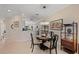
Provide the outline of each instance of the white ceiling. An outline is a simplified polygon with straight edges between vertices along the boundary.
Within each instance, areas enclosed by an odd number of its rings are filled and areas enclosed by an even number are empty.
[[[0,7],[0,18],[11,17],[15,16],[16,15],[20,15],[24,17],[25,18],[29,18],[31,20],[35,20],[43,18],[50,16],[56,12],[70,5],[65,4],[2,4],[1,4]],[[45,8],[43,8],[44,5],[47,7]]]

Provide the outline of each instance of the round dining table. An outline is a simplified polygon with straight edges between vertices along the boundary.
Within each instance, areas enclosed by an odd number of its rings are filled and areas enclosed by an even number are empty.
[[[42,40],[42,44],[43,44],[48,41],[50,43],[49,47],[49,51],[51,55],[52,43],[51,37],[46,37],[40,36],[36,36],[37,40]]]

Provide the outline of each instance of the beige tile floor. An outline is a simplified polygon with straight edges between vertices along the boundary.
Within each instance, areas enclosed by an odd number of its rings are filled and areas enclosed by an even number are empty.
[[[0,48],[0,53],[3,54],[31,54],[30,42],[28,41],[6,41],[4,45]],[[35,46],[34,51],[32,54],[49,54],[49,50],[44,51],[40,50],[41,49],[37,46]],[[66,52],[59,50],[58,49],[58,54],[66,54]],[[56,51],[52,50],[52,54],[55,54],[55,52]]]

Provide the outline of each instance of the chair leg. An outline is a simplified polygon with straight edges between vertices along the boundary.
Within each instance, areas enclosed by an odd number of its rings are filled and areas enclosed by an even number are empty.
[[[55,51],[57,55],[57,48],[55,48]]]
[[[32,43],[30,48],[32,48],[33,44],[32,46]]]
[[[34,45],[32,45],[32,53],[34,49]]]

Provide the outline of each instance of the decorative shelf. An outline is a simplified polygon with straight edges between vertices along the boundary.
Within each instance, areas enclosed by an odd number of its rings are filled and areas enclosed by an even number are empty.
[[[77,23],[72,22],[74,23],[70,24],[63,24],[63,28],[65,29],[61,30],[61,49],[65,49],[67,51],[65,52],[73,53],[77,52],[77,31],[78,27],[77,29]],[[63,36],[64,36],[64,37],[63,38]]]

